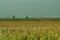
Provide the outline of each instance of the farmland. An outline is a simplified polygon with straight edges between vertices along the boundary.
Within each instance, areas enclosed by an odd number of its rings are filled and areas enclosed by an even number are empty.
[[[60,40],[60,21],[4,21],[0,20],[0,40]]]

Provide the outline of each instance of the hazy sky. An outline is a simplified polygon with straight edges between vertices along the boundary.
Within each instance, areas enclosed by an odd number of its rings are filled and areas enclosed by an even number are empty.
[[[16,17],[20,18],[19,17],[21,18],[22,16],[22,18],[26,16],[33,17],[60,17],[60,0],[0,0],[0,18],[2,18],[11,17],[13,12],[16,16]]]

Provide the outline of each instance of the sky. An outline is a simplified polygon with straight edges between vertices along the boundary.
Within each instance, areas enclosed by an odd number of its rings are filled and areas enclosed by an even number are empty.
[[[60,0],[0,0],[0,18],[11,18],[13,14],[14,16],[15,14],[16,18],[23,18],[27,16],[30,17],[40,18],[43,17],[60,17]]]

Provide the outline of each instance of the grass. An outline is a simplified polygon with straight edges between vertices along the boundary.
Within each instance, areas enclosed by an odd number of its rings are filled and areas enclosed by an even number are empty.
[[[44,34],[40,35],[34,34],[35,35],[30,34],[26,33],[28,34],[24,34],[22,35],[17,33],[15,34],[1,30],[0,40],[60,40],[60,36],[58,34],[54,34],[53,31],[51,34],[47,35],[48,34],[44,35],[42,35]],[[6,29],[5,28],[5,30],[6,30]],[[11,31],[11,30],[10,29],[10,31]]]
[[[60,21],[0,21],[0,40],[60,40]]]

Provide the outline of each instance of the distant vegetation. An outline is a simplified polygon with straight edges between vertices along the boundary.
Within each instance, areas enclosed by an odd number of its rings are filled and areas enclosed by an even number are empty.
[[[15,18],[15,16],[13,16],[13,19],[5,18],[0,18],[0,22],[1,20],[4,21],[60,21],[60,18],[31,18],[27,17],[23,18]]]

